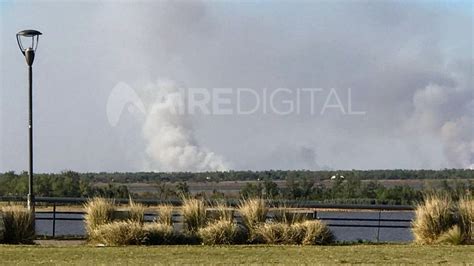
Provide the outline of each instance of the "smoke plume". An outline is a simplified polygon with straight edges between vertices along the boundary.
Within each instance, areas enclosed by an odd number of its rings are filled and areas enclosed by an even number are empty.
[[[468,81],[466,84],[460,76],[452,77],[455,85],[451,86],[447,85],[431,84],[420,90],[416,91],[413,98],[414,112],[409,122],[409,127],[434,133],[442,142],[444,155],[447,161],[448,167],[461,168],[474,168],[474,128],[473,109],[474,103],[471,85]]]
[[[228,169],[227,165],[220,156],[199,145],[195,138],[190,118],[180,111],[184,103],[184,95],[180,94],[176,86],[173,82],[165,81],[160,81],[157,85],[160,97],[156,97],[152,102],[150,106],[143,125],[143,135],[147,143],[146,152],[148,156],[147,166],[150,170],[171,171],[222,171]]]

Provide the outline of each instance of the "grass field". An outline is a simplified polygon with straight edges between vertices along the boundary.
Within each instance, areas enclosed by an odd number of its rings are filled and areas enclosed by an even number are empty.
[[[68,264],[95,265],[100,264],[129,265],[144,264],[148,265],[159,264],[211,264],[216,263],[233,264],[238,263],[253,264],[323,264],[346,263],[369,263],[373,264],[402,263],[412,263],[416,264],[429,263],[470,264],[474,262],[474,246],[426,246],[404,245],[385,245],[353,245],[331,246],[206,246],[157,246],[151,247],[139,246],[117,247],[67,246],[58,247],[38,246],[18,246],[0,245],[0,264],[5,265],[58,264],[64,265]]]

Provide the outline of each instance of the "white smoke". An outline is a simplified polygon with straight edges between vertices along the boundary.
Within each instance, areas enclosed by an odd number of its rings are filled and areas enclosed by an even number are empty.
[[[474,123],[473,119],[466,116],[464,116],[454,121],[447,121],[441,128],[441,137],[444,143],[444,152],[450,164],[454,167],[468,168],[473,169],[474,163]]]
[[[431,84],[422,89],[416,91],[413,98],[413,104],[415,109],[408,123],[408,127],[435,134],[441,141],[443,145],[443,151],[449,167],[460,168],[474,168],[474,122],[472,106],[474,106],[473,93],[468,82],[465,86],[461,80],[456,80],[456,86],[450,86],[435,84]]]
[[[189,117],[182,112],[184,104],[184,96],[173,82],[165,81],[160,81],[154,91],[158,90],[159,97],[155,98],[150,105],[142,128],[144,137],[147,143],[146,152],[148,156],[147,166],[150,170],[169,171],[223,171],[228,169],[227,165],[224,161],[222,157],[199,145],[195,138],[192,125]]]

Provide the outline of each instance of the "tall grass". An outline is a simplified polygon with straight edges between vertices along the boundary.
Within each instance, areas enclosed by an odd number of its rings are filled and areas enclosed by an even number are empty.
[[[144,243],[146,239],[146,231],[145,231],[142,223],[128,220],[130,221],[117,221],[99,225],[95,228],[93,230],[90,235],[90,239],[92,242],[104,244],[108,246],[134,245],[138,245]]]
[[[129,215],[128,219],[132,221],[137,222],[141,224],[143,224],[145,219],[145,207],[143,204],[134,202],[130,197],[129,204]]]
[[[205,227],[199,229],[198,234],[201,239],[203,244],[210,245],[235,244],[242,243],[246,240],[243,236],[242,229],[235,223],[231,221],[225,219],[221,219],[213,222]]]
[[[171,205],[168,204],[158,205],[158,212],[157,210],[158,215],[157,219],[157,223],[166,225],[171,226],[173,225],[173,213],[174,207]]]
[[[459,223],[460,230],[462,234],[463,242],[468,243],[474,243],[474,198],[466,197],[460,199],[458,203]]]
[[[463,235],[459,226],[458,225],[454,225],[453,227],[443,233],[437,238],[436,243],[443,244],[449,244],[458,245],[463,243]]]
[[[257,227],[256,232],[264,241],[264,243],[271,244],[291,244],[314,245],[321,245],[333,243],[335,239],[334,235],[326,224],[320,221],[314,220],[310,221],[299,222],[292,224],[282,222],[266,223]]]
[[[261,224],[256,227],[254,232],[256,237],[263,239],[264,243],[271,244],[293,244],[291,231],[291,226],[285,223],[277,222],[267,223]]]
[[[2,207],[3,222],[5,227],[4,237],[3,241],[6,243],[15,244],[19,243],[24,244],[29,244],[33,242],[35,235],[35,225],[34,214],[23,206],[14,205],[12,206],[8,206]]]
[[[91,235],[98,226],[110,223],[113,221],[114,213],[116,209],[112,200],[101,198],[93,198],[84,204],[84,208],[86,213],[85,216],[85,225],[87,233]]]
[[[223,220],[231,222],[233,222],[234,218],[234,209],[226,204],[227,203],[217,203],[211,208],[213,209],[207,209],[207,215],[208,222],[211,222]]]
[[[335,236],[329,228],[324,222],[317,220],[309,220],[301,223],[301,225],[304,229],[305,232],[304,237],[301,242],[301,244],[306,245],[321,245],[330,244],[335,241]]]
[[[173,229],[172,225],[158,223],[156,222],[150,223],[144,224],[143,228],[145,232],[146,236],[145,240],[145,244],[150,245],[174,244],[175,244],[177,236]]]
[[[249,230],[253,230],[261,224],[265,223],[267,214],[268,214],[268,209],[263,199],[245,199],[240,202],[238,208],[239,212],[242,218],[244,224]]]
[[[290,211],[290,208],[286,207],[281,207],[277,209],[274,212],[273,220],[277,222],[281,222],[290,225],[303,222],[307,219],[307,217],[306,213],[297,212],[293,211]]]
[[[423,203],[417,205],[415,212],[415,219],[412,223],[412,230],[414,234],[416,243],[425,244],[435,243],[442,234],[452,228],[455,223],[455,210],[453,202],[447,195],[427,195]]]
[[[184,197],[183,202],[182,211],[184,224],[187,231],[192,232],[197,232],[198,230],[206,225],[206,207],[204,201],[199,199],[185,198]]]

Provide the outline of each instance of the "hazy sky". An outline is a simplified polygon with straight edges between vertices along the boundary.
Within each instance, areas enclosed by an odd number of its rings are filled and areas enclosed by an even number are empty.
[[[183,1],[103,1],[0,1],[0,172],[27,170],[27,67],[14,39],[17,31],[32,28],[42,32],[34,66],[35,172],[55,172],[67,169],[79,171],[148,171],[250,169],[319,169],[468,168],[474,166],[473,5],[471,1]],[[236,93],[241,88],[247,88],[263,99],[282,87],[286,89],[274,99],[276,108],[285,109],[288,100],[295,102],[302,88],[320,88],[314,99],[316,112],[311,113],[309,93],[299,95],[301,111],[284,115],[260,109],[249,115],[172,114],[165,108],[178,106],[180,101],[171,97],[180,88],[186,88],[188,92],[205,91],[213,92],[217,88],[230,88],[226,104],[230,109],[237,107]],[[257,101],[247,92],[243,106],[248,108]],[[349,101],[355,111],[364,111],[364,114],[348,115]],[[333,105],[323,115],[320,111],[325,104]],[[166,95],[160,101],[159,93]]]

